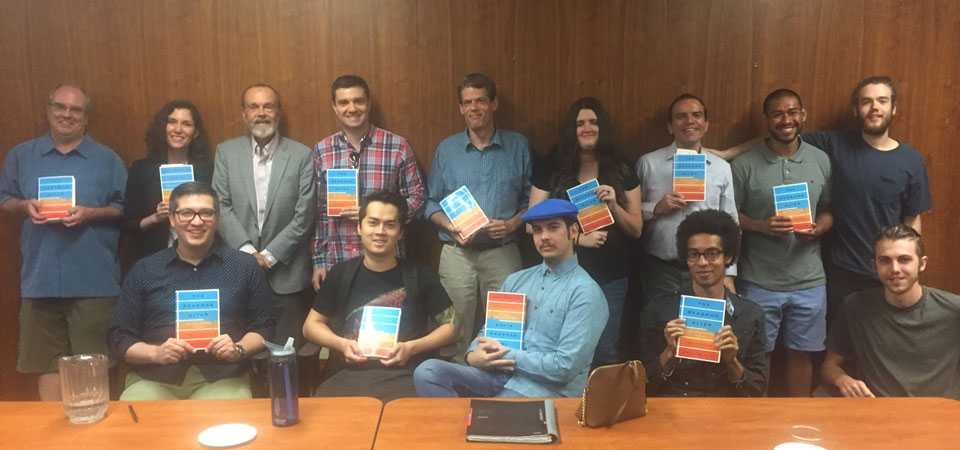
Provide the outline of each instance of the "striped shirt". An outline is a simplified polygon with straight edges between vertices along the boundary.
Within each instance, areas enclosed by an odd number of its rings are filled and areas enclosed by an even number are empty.
[[[406,199],[409,211],[408,220],[419,214],[425,200],[425,189],[412,148],[404,138],[381,128],[371,126],[369,133],[362,139],[358,157],[351,158],[351,153],[357,153],[341,130],[319,141],[314,150],[314,165],[316,174],[318,211],[313,250],[313,268],[323,268],[329,270],[333,265],[360,255],[361,245],[356,222],[338,217],[328,217],[326,206],[326,170],[331,169],[357,168],[360,199],[373,192],[383,190],[397,192]]]

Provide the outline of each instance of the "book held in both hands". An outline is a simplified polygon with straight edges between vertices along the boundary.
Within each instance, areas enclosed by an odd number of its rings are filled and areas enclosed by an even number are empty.
[[[720,361],[721,352],[714,341],[725,321],[726,301],[722,300],[701,297],[682,295],[680,306],[680,318],[685,320],[687,328],[684,334],[678,339],[676,357],[687,359],[716,363]]]
[[[40,204],[38,213],[49,221],[60,221],[69,214],[69,211],[76,206],[76,182],[74,176],[47,176],[38,178],[38,200]]]
[[[176,333],[177,339],[185,341],[196,349],[205,349],[213,339],[220,335],[220,296],[219,289],[206,289],[202,290],[175,290],[176,318]]]
[[[357,342],[363,355],[372,358],[387,358],[392,350],[397,344],[402,309],[395,307],[371,306],[363,306],[361,321]]]
[[[549,399],[530,401],[506,401],[473,399],[470,403],[466,440],[470,442],[523,443],[556,443],[560,438],[554,401]]]

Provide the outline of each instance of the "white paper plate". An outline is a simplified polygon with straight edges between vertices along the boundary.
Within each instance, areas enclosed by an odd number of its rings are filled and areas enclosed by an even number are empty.
[[[776,446],[773,450],[825,450],[823,447],[816,445],[806,443],[791,442],[787,443],[783,443]]]
[[[218,448],[236,446],[253,440],[257,434],[257,429],[250,425],[239,423],[234,423],[230,424],[224,424],[211,427],[204,430],[197,437],[199,443],[205,446]]]

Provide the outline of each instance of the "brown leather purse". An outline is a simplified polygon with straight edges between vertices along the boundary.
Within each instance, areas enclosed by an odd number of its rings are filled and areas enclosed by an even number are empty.
[[[609,426],[621,421],[646,415],[646,384],[647,380],[644,367],[640,361],[632,360],[625,363],[601,366],[593,370],[589,376],[582,397],[580,406],[576,412],[579,426],[594,427]]]

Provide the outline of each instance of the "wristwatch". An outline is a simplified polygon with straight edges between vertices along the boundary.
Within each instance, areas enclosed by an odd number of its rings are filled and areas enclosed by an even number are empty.
[[[245,357],[245,350],[242,344],[238,342],[234,344],[234,346],[235,350],[238,354],[241,360]]]

